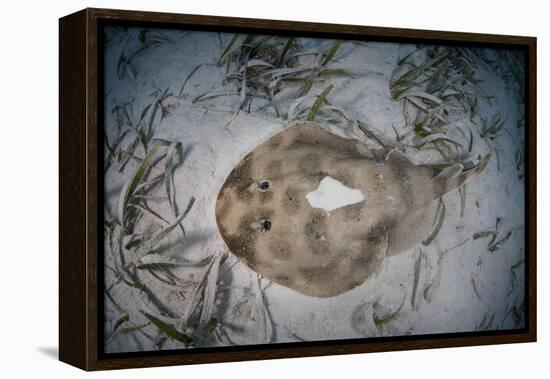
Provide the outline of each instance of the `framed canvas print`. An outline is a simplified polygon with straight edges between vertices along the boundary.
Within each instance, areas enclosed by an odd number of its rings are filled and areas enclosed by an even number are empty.
[[[60,19],[60,360],[90,370],[536,341],[536,38],[505,36],[95,9],[87,9]]]

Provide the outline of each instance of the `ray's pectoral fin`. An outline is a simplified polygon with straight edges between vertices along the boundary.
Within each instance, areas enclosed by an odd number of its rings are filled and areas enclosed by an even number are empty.
[[[429,233],[432,229],[437,210],[437,202],[433,201],[427,205],[427,206],[403,216],[390,232],[389,237],[388,256],[392,256],[405,251],[420,243]]]
[[[405,168],[417,168],[407,157],[406,155],[405,155],[400,151],[396,149],[393,149],[386,154],[386,160],[393,163],[398,166]]]
[[[371,148],[365,147],[365,149],[369,152],[366,154],[370,158],[376,161],[381,162],[385,160],[388,153],[386,149],[378,148]]]

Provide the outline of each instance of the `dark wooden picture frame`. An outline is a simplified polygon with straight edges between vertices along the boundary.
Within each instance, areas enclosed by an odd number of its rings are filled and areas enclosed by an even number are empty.
[[[297,357],[495,344],[536,341],[536,61],[536,37],[526,37],[326,24],[130,11],[98,9],[86,9],[59,19],[59,85],[60,145],[59,152],[60,184],[59,319],[59,360],[86,370],[96,370]],[[526,53],[525,165],[526,209],[525,287],[526,327],[520,330],[436,335],[374,338],[357,340],[294,343],[257,346],[244,346],[238,349],[200,349],[196,351],[167,351],[110,357],[102,354],[101,336],[102,288],[99,260],[102,230],[98,227],[100,223],[102,159],[98,138],[102,112],[102,96],[100,80],[101,45],[99,41],[99,29],[106,20],[134,25],[142,23],[159,27],[191,26],[205,30],[248,31],[252,33],[280,33],[350,39],[368,39],[385,42],[407,42],[492,47],[508,46],[523,49]]]

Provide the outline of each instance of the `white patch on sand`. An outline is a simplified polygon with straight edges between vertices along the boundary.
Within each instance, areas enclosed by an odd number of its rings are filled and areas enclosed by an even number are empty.
[[[349,188],[337,180],[329,176],[325,176],[320,182],[318,189],[307,194],[306,197],[311,207],[324,209],[327,213],[342,207],[359,203],[366,200],[363,192],[357,189]]]

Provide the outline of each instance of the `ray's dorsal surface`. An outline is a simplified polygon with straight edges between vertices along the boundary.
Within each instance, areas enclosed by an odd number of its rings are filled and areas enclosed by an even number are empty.
[[[328,132],[317,124],[309,122],[294,125],[267,140],[245,156],[231,172],[220,190],[216,205],[216,218],[221,235],[232,253],[253,270],[277,283],[309,296],[322,297],[335,296],[352,289],[376,274],[386,256],[405,251],[421,241],[431,229],[438,198],[447,192],[457,188],[467,179],[484,168],[490,156],[484,157],[477,166],[465,172],[459,164],[438,173],[430,168],[413,165],[401,152],[393,151],[383,159],[372,158],[376,155],[359,141],[343,138]]]

